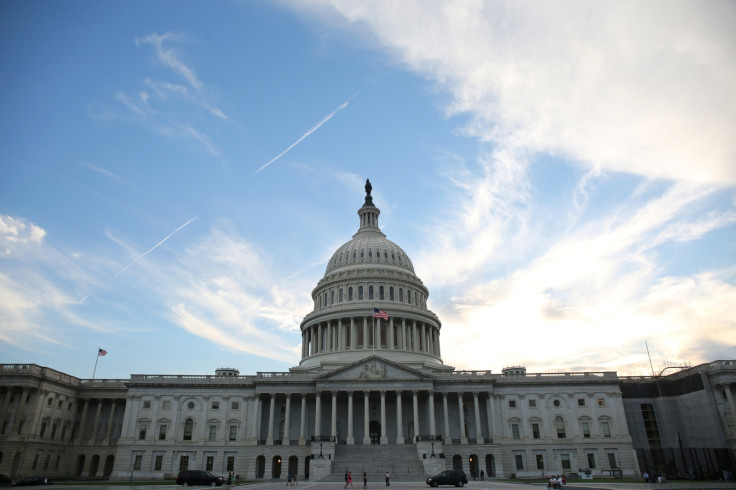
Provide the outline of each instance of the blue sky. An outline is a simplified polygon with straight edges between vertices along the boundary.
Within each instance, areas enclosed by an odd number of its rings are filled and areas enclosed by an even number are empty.
[[[7,1],[0,3],[0,363],[38,363],[84,378],[92,377],[98,346],[109,352],[97,365],[97,378],[125,378],[134,373],[212,374],[217,367],[236,367],[244,374],[286,370],[300,361],[299,322],[312,308],[310,295],[332,253],[356,231],[365,178],[371,179],[384,233],[407,252],[430,292],[429,307],[442,319],[443,360],[458,369],[498,370],[507,365],[526,365],[531,372],[615,370],[624,375],[651,374],[646,342],[655,368],[736,358],[736,39],[734,2],[406,2]]]

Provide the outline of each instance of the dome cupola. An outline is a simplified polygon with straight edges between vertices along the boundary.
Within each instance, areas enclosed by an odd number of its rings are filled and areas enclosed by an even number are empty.
[[[441,363],[439,336],[441,325],[437,316],[427,309],[428,290],[416,275],[411,260],[401,247],[386,238],[378,223],[380,211],[373,203],[371,182],[366,179],[364,204],[358,211],[359,227],[351,239],[336,250],[327,263],[325,274],[313,291],[314,310],[305,317],[301,324],[302,336],[302,361],[294,370],[309,369],[329,369],[354,362],[373,354],[420,369],[429,366],[439,367]],[[384,311],[388,319],[374,317],[375,310]]]

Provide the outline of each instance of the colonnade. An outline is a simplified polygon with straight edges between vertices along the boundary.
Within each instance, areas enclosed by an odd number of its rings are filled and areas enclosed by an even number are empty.
[[[480,444],[493,439],[493,393],[472,392],[472,404],[466,404],[466,393],[462,392],[406,391],[400,390],[391,391],[385,390],[378,391],[379,400],[371,396],[375,391],[319,391],[314,396],[314,421],[311,439],[318,441],[345,441],[347,445],[360,444],[394,444],[415,443],[421,440],[443,440],[447,443],[456,442],[462,444],[476,443]],[[301,402],[299,434],[299,445],[307,444],[307,398],[312,394],[283,394],[273,393],[267,401],[265,395],[256,395],[253,417],[267,424],[266,445],[271,445],[278,440],[274,433],[276,406],[280,403],[285,409],[283,416],[284,427],[281,445],[288,445],[291,426],[292,398],[299,397]],[[347,434],[338,434],[338,405],[342,407],[340,420],[344,422],[345,404],[347,409]],[[481,403],[486,403],[487,425],[487,438],[482,435],[481,412]],[[257,442],[256,434],[260,434],[259,423],[251,423],[248,436],[253,444]],[[436,420],[435,403],[440,400],[442,404],[441,434]],[[404,421],[404,403],[411,404],[410,421]],[[473,428],[473,434],[467,434],[466,418],[472,411],[473,423],[467,425]],[[380,434],[371,434],[371,422],[380,423]],[[362,439],[356,437],[356,429],[362,421]],[[362,401],[362,414],[356,411],[356,399]],[[329,397],[329,407],[323,407],[325,395]],[[457,412],[450,407],[456,398]],[[390,426],[394,436],[390,441],[388,434]],[[387,394],[394,406],[387,405]],[[268,413],[267,420],[258,415]],[[409,422],[414,431],[407,431]],[[420,411],[420,403],[425,404]],[[329,417],[324,416],[329,409]],[[420,433],[421,428],[428,433]],[[330,427],[323,426],[326,421]],[[338,395],[342,398],[338,404]]]
[[[302,359],[321,353],[362,349],[382,349],[420,352],[441,358],[439,335],[439,329],[436,325],[418,320],[405,318],[390,317],[388,321],[376,319],[371,316],[362,316],[317,322],[305,327],[302,333]]]

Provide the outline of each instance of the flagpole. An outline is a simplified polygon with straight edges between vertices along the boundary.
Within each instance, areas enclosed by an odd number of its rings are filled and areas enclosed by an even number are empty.
[[[98,352],[96,356],[96,360],[94,369],[92,379],[93,380],[95,379],[96,369],[98,361],[100,356],[99,355],[99,349],[98,347]]]

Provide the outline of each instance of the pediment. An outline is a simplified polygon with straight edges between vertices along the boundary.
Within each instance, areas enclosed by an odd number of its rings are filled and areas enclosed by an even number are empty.
[[[321,381],[358,380],[364,381],[417,380],[423,380],[432,379],[432,377],[424,373],[378,356],[372,356],[322,375],[316,378]]]

